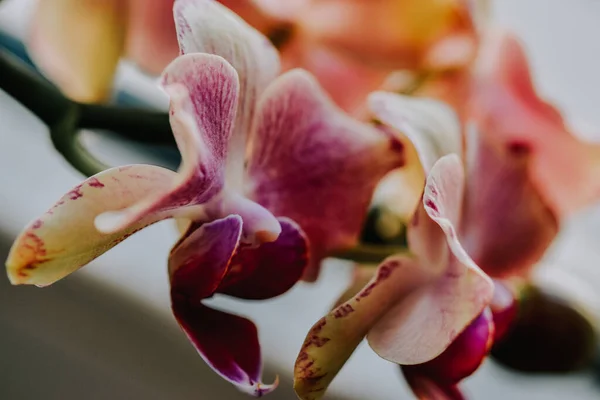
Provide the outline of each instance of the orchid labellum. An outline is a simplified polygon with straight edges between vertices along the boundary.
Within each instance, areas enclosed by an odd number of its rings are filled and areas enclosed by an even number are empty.
[[[260,396],[274,388],[260,382],[261,364],[256,327],[247,319],[209,308],[202,301],[218,293],[244,299],[263,299],[277,296],[290,288],[304,273],[307,280],[316,276],[320,260],[336,250],[355,245],[375,184],[385,173],[403,164],[403,149],[397,139],[341,113],[307,72],[296,70],[278,76],[278,57],[269,41],[224,7],[210,0],[178,0],[175,5],[176,23],[182,54],[165,69],[160,83],[170,98],[170,121],[183,161],[178,173],[152,165],[132,165],[110,169],[91,177],[67,193],[41,217],[33,221],[15,241],[7,261],[8,275],[14,284],[48,285],[79,269],[138,230],[168,217],[190,220],[189,226],[168,257],[173,314],[200,354],[220,375],[248,393]]]

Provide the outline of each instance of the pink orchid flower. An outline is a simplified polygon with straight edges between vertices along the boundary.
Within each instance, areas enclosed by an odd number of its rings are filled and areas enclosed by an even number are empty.
[[[375,277],[351,299],[340,305],[314,325],[308,334],[296,362],[295,373],[295,389],[303,400],[320,399],[329,384],[365,336],[372,349],[382,358],[401,365],[423,364],[439,356],[490,303],[494,292],[494,286],[490,278],[472,261],[459,242],[457,228],[461,219],[462,203],[465,185],[465,173],[457,154],[450,154],[439,159],[429,171],[421,203],[408,229],[409,254],[391,256],[379,266]]]
[[[339,106],[353,112],[361,107],[367,94],[381,87],[391,72],[401,69],[408,69],[416,71],[443,70],[467,64],[476,53],[477,35],[472,13],[471,0],[341,0],[282,2],[263,0],[247,1],[231,0],[220,1],[269,36],[285,32],[285,38],[279,47],[282,57],[284,69],[302,67],[312,72]]]
[[[118,61],[123,55],[132,60],[145,71],[158,75],[178,54],[178,49],[172,12],[173,0],[157,0],[150,3],[145,0],[45,0],[38,2],[31,25],[28,49],[37,66],[71,98],[84,102],[94,102],[105,101],[109,97]]]
[[[224,7],[210,0],[180,0],[175,3],[176,22],[182,54],[163,71],[162,87],[170,97],[170,121],[183,160],[178,172],[151,165],[133,165],[109,169],[94,176],[72,189],[41,217],[33,221],[17,238],[6,261],[9,277],[14,284],[49,285],[80,268],[142,228],[166,218],[190,219],[188,228],[171,252],[168,261],[173,314],[199,353],[214,370],[242,390],[259,396],[276,387],[260,383],[261,359],[256,327],[247,319],[210,308],[202,302],[217,293],[244,299],[267,299],[285,292],[303,276],[315,278],[320,260],[335,250],[355,245],[375,184],[386,172],[403,164],[403,149],[396,139],[345,115],[332,102],[308,73],[297,69],[278,76],[278,54],[267,40]]]
[[[467,252],[481,268],[493,277],[528,276],[554,239],[559,230],[561,221],[583,208],[594,203],[600,196],[599,180],[600,170],[600,145],[583,142],[570,132],[558,110],[540,98],[535,90],[523,48],[513,35],[505,33],[490,35],[485,41],[476,64],[470,69],[450,75],[446,74],[425,84],[416,94],[445,100],[457,110],[463,125],[457,128],[463,132],[466,149],[467,186],[460,233],[461,240]],[[371,107],[373,114],[385,124],[409,136],[416,149],[432,146],[441,151],[440,155],[456,150],[457,144],[450,145],[447,136],[423,135],[424,122],[418,122],[421,128],[405,129],[416,118],[414,113],[409,116],[405,98],[383,93]],[[438,113],[438,123],[429,120],[429,132],[441,134],[449,130],[456,130],[456,122],[441,118]],[[412,186],[398,187],[402,182],[398,176],[394,182],[393,177],[387,185],[390,193],[405,192]],[[418,198],[421,188],[420,179],[413,179],[412,199]],[[409,215],[414,199],[403,212]],[[419,99],[416,104],[433,100]]]

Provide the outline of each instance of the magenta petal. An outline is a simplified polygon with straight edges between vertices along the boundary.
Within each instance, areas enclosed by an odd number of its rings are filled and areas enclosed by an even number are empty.
[[[428,380],[439,387],[442,392],[444,387],[452,388],[462,380],[475,372],[484,360],[491,346],[494,334],[494,327],[491,311],[487,309],[478,316],[452,343],[443,353],[431,361],[421,364],[406,366],[402,366],[402,370],[413,390],[419,396],[419,392],[424,389],[419,382],[420,379]]]
[[[402,146],[399,142],[376,129],[348,117],[335,106],[309,74],[300,70],[294,70],[279,77],[265,92],[258,106],[250,151],[248,170],[249,180],[248,195],[276,215],[291,218],[307,233],[311,246],[311,264],[304,278],[314,279],[318,271],[316,267],[321,259],[333,251],[353,246],[357,240],[376,184],[389,171],[403,164],[404,154]]]
[[[191,54],[178,57],[165,70],[162,79],[163,88],[171,98],[170,119],[173,132],[182,156],[182,164],[179,171],[179,177],[170,188],[127,209],[112,213],[102,225],[103,232],[111,232],[129,225],[148,213],[164,210],[180,209],[180,214],[186,212],[194,216],[201,213],[197,206],[203,205],[220,193],[224,185],[227,148],[231,134],[236,111],[239,86],[237,75],[234,69],[221,57],[204,54]]]
[[[494,145],[491,138],[478,132],[473,125],[468,140],[467,183],[461,233],[461,240],[465,249],[478,265],[487,273],[494,277],[505,277],[517,274],[526,274],[545,252],[558,232],[558,223],[556,215],[550,210],[531,181],[528,171],[532,156],[528,150],[515,147],[502,147],[498,144]]]
[[[276,241],[262,244],[257,248],[244,247],[240,248],[231,261],[232,266],[218,292],[240,298],[249,299],[268,299],[279,295],[287,291],[300,279],[308,261],[308,242],[300,228],[292,221],[286,218],[279,218],[282,230]]]
[[[277,382],[272,385],[265,385],[260,382],[262,366],[257,330],[254,324],[247,319],[234,315],[212,309],[199,303],[195,303],[181,299],[173,298],[172,310],[178,322],[203,359],[220,375],[246,393],[259,397],[270,392],[276,388]]]
[[[171,252],[169,259],[169,270],[171,282],[171,290],[173,298],[178,297],[199,301],[212,295],[221,283],[231,264],[231,260],[239,244],[242,230],[242,220],[240,216],[233,215],[226,218],[202,225],[198,228],[193,224],[184,236]]]

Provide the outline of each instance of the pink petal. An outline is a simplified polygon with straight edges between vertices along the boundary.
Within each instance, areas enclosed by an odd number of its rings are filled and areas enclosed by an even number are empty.
[[[378,186],[374,200],[374,204],[380,204],[389,209],[399,217],[407,221],[412,217],[419,205],[427,174],[438,159],[447,154],[455,153],[462,154],[462,136],[460,123],[455,113],[446,105],[438,101],[429,99],[409,97],[387,92],[373,92],[368,99],[368,106],[370,113],[378,122],[383,124],[382,129],[390,130],[401,139],[406,149],[406,165],[385,177]]]
[[[31,25],[32,29],[28,47],[29,52],[38,67],[68,96],[80,102],[94,102],[105,101],[109,98],[117,65],[123,51],[126,27],[126,6],[122,0],[55,0],[36,2],[36,11]]]
[[[240,85],[239,105],[236,117],[235,131],[230,143],[229,171],[231,184],[237,187],[241,186],[241,179],[244,163],[247,137],[254,114],[257,100],[266,87],[279,74],[279,61],[277,52],[265,37],[224,6],[213,0],[178,0],[174,7],[175,18],[180,48],[183,53],[207,53],[221,56],[233,66],[239,75]]]
[[[133,165],[126,167],[114,168],[100,173],[78,185],[65,195],[41,217],[30,223],[14,242],[6,264],[10,280],[14,284],[32,284],[43,286],[51,284],[90,262],[135,232],[152,223],[170,216],[169,212],[149,213],[124,229],[116,230],[110,234],[103,234],[97,231],[94,225],[95,217],[108,210],[124,208],[137,203],[168,189],[176,177],[174,172],[158,167],[142,165]]]
[[[489,135],[481,135],[474,125],[468,140],[467,183],[461,239],[467,252],[484,271],[494,277],[505,277],[526,274],[544,254],[558,232],[559,227],[556,214],[550,210],[530,178],[528,170],[536,156],[525,149],[494,144]]]
[[[169,260],[171,283],[172,310],[181,327],[204,360],[219,374],[245,392],[259,396],[274,389],[277,385],[263,385],[260,381],[262,366],[256,327],[247,319],[208,308],[200,301],[213,294],[231,268],[233,256],[238,248],[242,230],[242,220],[238,215],[229,217],[206,224],[192,230],[173,250]]]
[[[511,329],[516,320],[520,309],[519,302],[517,298],[518,295],[516,289],[507,282],[502,282],[498,280],[494,280],[495,289],[494,290],[494,295],[490,307],[493,317],[494,327],[495,325],[493,342],[498,343]]]
[[[198,207],[215,198],[223,190],[228,141],[231,135],[238,94],[238,83],[236,71],[221,57],[204,54],[191,54],[179,57],[165,70],[162,81],[164,89],[171,96],[170,116],[172,128],[183,160],[178,179],[171,188],[133,205],[126,209],[103,216],[98,226],[103,232],[112,232],[128,226],[149,213],[165,210],[188,208],[188,213],[202,215],[202,210]]]
[[[150,3],[146,0],[127,0],[129,6],[126,48],[128,57],[132,58],[142,69],[157,75],[179,54],[179,50],[173,15],[173,6],[174,0],[157,0]]]
[[[286,218],[280,218],[280,222],[282,230],[276,241],[262,244],[256,248],[243,247],[238,250],[231,262],[232,266],[218,290],[221,293],[240,298],[257,300],[275,297],[288,291],[301,277],[308,262],[308,242],[303,232],[294,222]]]
[[[298,396],[303,400],[312,400],[321,398],[328,386],[370,329],[391,307],[414,290],[427,282],[432,277],[413,258],[406,256],[394,256],[383,262],[379,267],[376,275],[361,291],[348,301],[340,305],[316,323],[309,331],[296,361],[294,373],[294,388]]]
[[[600,197],[600,145],[580,141],[566,128],[565,123],[558,110],[550,104],[541,99],[534,88],[530,71],[523,47],[515,37],[508,33],[502,33],[492,37],[483,47],[486,51],[482,54],[475,85],[477,89],[473,104],[474,108],[472,115],[478,122],[481,130],[505,146],[518,146],[528,150],[532,156],[528,167],[532,182],[547,202],[554,213],[560,217],[569,215],[581,208],[597,201]]]
[[[319,262],[332,251],[351,247],[356,243],[376,184],[390,170],[402,166],[404,159],[403,147],[396,139],[346,116],[327,97],[309,74],[300,70],[295,70],[282,75],[266,91],[259,105],[248,165],[248,197],[255,200],[277,216],[284,216],[296,221],[306,233],[311,244],[311,264],[304,278],[311,280],[316,278]]]
[[[431,361],[421,364],[406,366],[402,366],[403,373],[418,399],[429,399],[433,398],[448,399],[463,399],[456,387],[458,383],[472,374],[478,369],[488,353],[494,337],[494,326],[491,311],[487,309],[481,314],[464,330],[460,334],[444,352]],[[437,391],[445,393],[447,397],[440,396],[436,397],[430,394]]]
[[[426,216],[420,215],[409,229],[413,231],[409,237],[409,248],[418,257],[423,269],[428,269],[439,276],[435,281],[416,290],[396,305],[378,321],[368,335],[369,344],[383,358],[402,365],[408,365],[424,363],[440,355],[452,342],[483,310],[491,301],[494,288],[492,281],[473,262],[465,252],[458,241],[455,226],[459,220],[464,179],[463,167],[457,155],[448,155],[440,159],[433,167],[427,180],[423,201]],[[434,223],[438,226],[437,231],[433,229]]]

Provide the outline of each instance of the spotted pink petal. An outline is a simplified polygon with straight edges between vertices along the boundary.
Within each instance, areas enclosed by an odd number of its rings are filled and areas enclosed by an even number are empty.
[[[389,258],[380,265],[375,276],[358,294],[334,309],[313,326],[306,337],[296,361],[294,372],[294,389],[301,400],[316,400],[323,396],[328,386],[373,325],[395,304],[403,300],[411,292],[429,281],[433,277],[411,256],[395,256]]]
[[[465,249],[477,264],[487,273],[493,277],[507,277],[517,275],[526,275],[546,251],[558,232],[559,226],[556,214],[549,209],[546,202],[531,179],[528,170],[536,156],[527,149],[516,146],[511,147],[496,143],[487,135],[479,133],[474,125],[468,136],[467,183],[461,232],[461,240]]]
[[[532,182],[555,214],[559,216],[566,216],[600,199],[600,145],[580,141],[568,130],[562,117],[557,109],[540,98],[534,87],[529,67],[523,47],[517,39],[509,33],[503,32],[494,36],[484,44],[475,84],[476,88],[472,116],[478,123],[481,130],[506,146],[519,147],[527,150],[532,155],[528,168]]]
[[[240,298],[257,300],[273,298],[288,291],[293,285],[299,281],[308,262],[308,240],[298,225],[286,218],[279,218],[282,230],[276,241],[262,244],[256,248],[246,246],[241,247],[234,256],[231,262],[232,266],[217,292]]]
[[[461,400],[463,397],[456,385],[461,381],[475,372],[479,367],[485,358],[493,341],[494,333],[494,326],[491,311],[487,307],[452,343],[442,354],[432,360],[422,364],[402,366],[403,373],[417,398],[425,400],[435,399],[446,400]]]
[[[259,343],[256,328],[252,322],[244,318],[212,309],[202,304],[202,300],[215,292],[232,266],[232,259],[239,246],[242,229],[242,219],[238,216],[231,216],[204,225],[192,230],[173,250],[169,262],[171,281],[172,310],[181,327],[204,360],[219,374],[243,391],[256,396],[260,396],[275,389],[277,382],[272,385],[263,385],[260,381],[262,366]]]
[[[409,220],[418,208],[425,182],[426,176],[437,160],[447,154],[462,154],[462,137],[461,128],[457,117],[450,107],[436,100],[404,96],[393,93],[381,92],[373,92],[368,99],[368,105],[371,115],[379,122],[383,124],[382,129],[389,129],[402,140],[406,149],[406,166],[390,174],[382,181],[377,189],[374,200],[375,204],[382,204],[400,217]]]
[[[173,15],[173,6],[174,0],[160,0],[154,1],[150,4],[147,0],[127,0],[129,8],[127,16],[128,18],[126,48],[127,56],[132,59],[144,70],[157,75],[174,59],[179,55],[179,51]]]
[[[423,205],[426,215],[419,218],[409,229],[415,231],[409,238],[409,247],[418,258],[423,269],[433,270],[437,277],[434,281],[409,294],[403,301],[398,303],[378,321],[367,336],[370,345],[381,357],[398,364],[407,365],[424,363],[440,355],[465,328],[479,315],[492,299],[494,287],[492,282],[467,255],[458,240],[455,226],[459,220],[464,186],[464,173],[462,164],[457,155],[448,155],[441,158],[433,167],[427,181],[423,198]],[[438,226],[437,232],[428,226],[434,223]],[[445,242],[440,241],[440,231],[445,238]]]
[[[304,279],[312,280],[316,278],[320,261],[333,251],[351,247],[356,243],[376,184],[388,171],[403,165],[404,155],[402,144],[394,138],[346,116],[328,98],[309,74],[301,70],[293,70],[279,77],[265,92],[258,107],[249,157],[247,187],[248,197],[255,200],[277,216],[284,216],[296,221],[306,233],[311,244],[311,264]]]
[[[174,12],[179,42],[182,53],[207,53],[221,56],[231,64],[239,75],[240,87],[239,105],[236,117],[235,130],[229,146],[230,153],[229,164],[230,183],[237,187],[241,186],[242,173],[245,159],[247,138],[254,115],[257,100],[270,82],[278,75],[280,67],[277,52],[267,39],[233,12],[214,0],[177,0],[174,7]]]
[[[182,158],[182,164],[177,178],[170,188],[136,203],[125,209],[101,215],[97,222],[98,229],[108,233],[122,229],[134,223],[148,214],[160,211],[187,208],[189,213],[202,217],[203,210],[199,207],[213,199],[222,191],[224,184],[227,147],[231,134],[235,116],[239,85],[236,72],[227,62],[220,57],[206,54],[190,54],[179,57],[168,66],[163,75],[162,85],[171,98],[170,114],[171,124]]]
[[[124,208],[167,190],[176,176],[174,172],[158,167],[142,165],[131,166],[109,169],[88,179],[68,192],[43,215],[29,224],[14,242],[6,262],[9,278],[13,284],[31,284],[46,286],[62,278],[93,260],[135,232],[152,223],[171,215],[168,211],[148,214],[125,228],[117,230],[110,234],[103,234],[97,231],[94,225],[96,216],[108,210]]]

